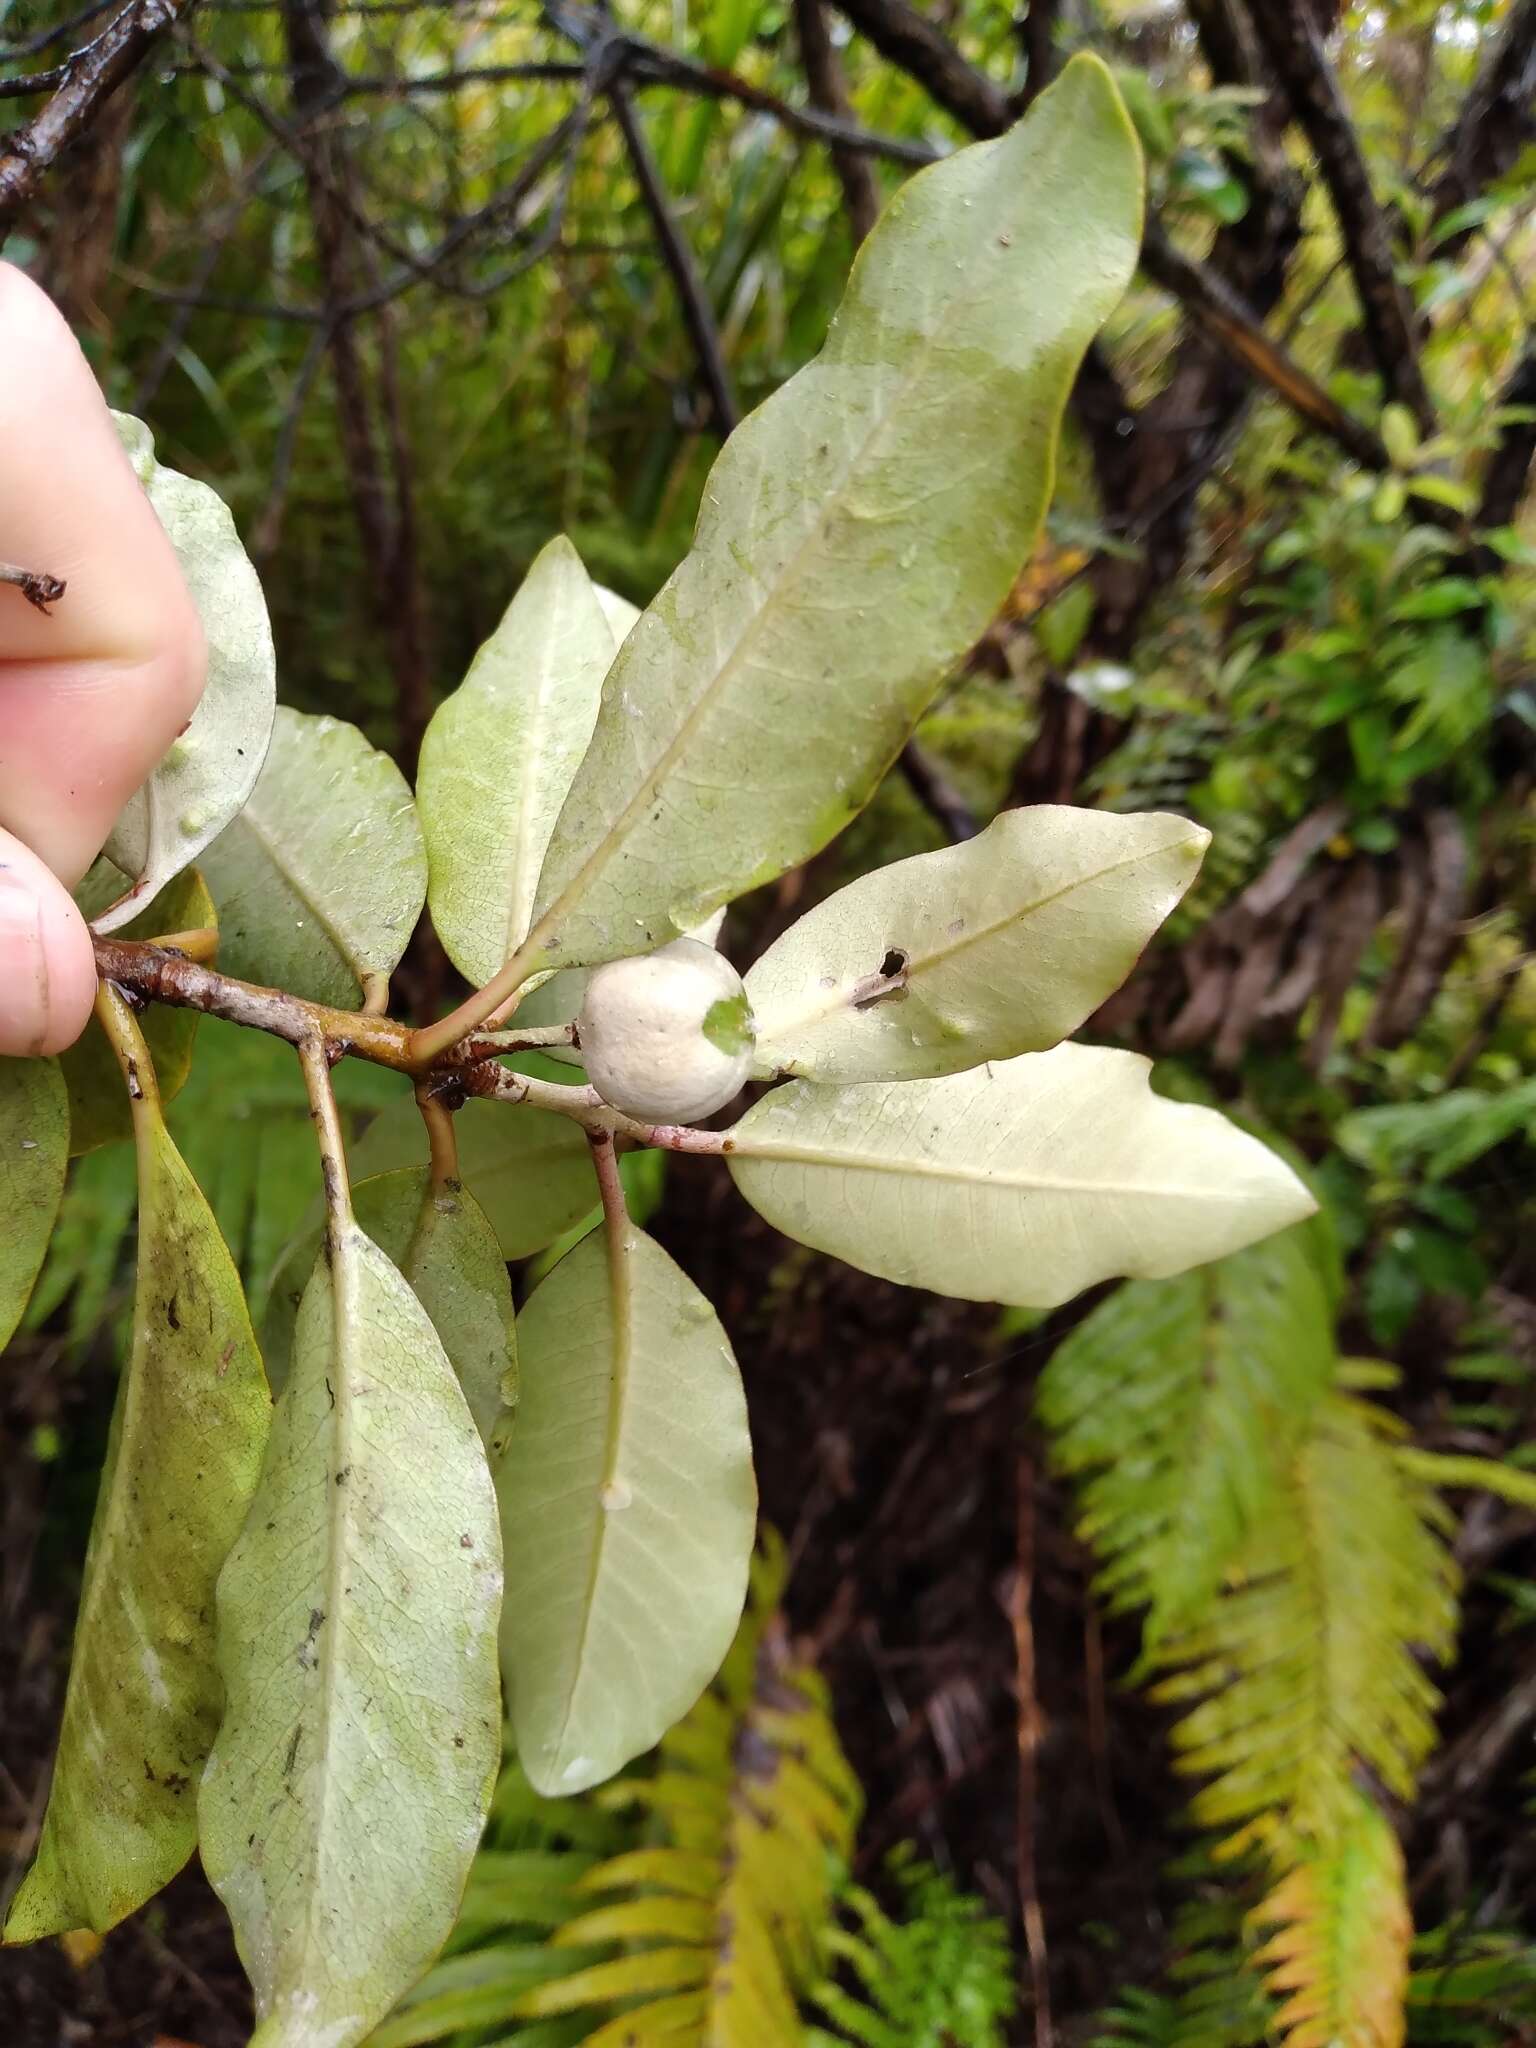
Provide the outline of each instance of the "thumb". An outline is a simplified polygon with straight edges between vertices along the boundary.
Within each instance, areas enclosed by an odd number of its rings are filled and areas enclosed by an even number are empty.
[[[85,921],[65,888],[44,862],[11,834],[0,829],[0,1054],[34,1055],[59,1051],[73,1042],[83,1030],[91,1012],[96,983],[92,943]]]

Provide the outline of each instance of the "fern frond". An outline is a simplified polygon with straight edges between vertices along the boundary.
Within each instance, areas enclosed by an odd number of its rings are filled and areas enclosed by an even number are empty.
[[[1326,1845],[1308,1845],[1256,1913],[1259,1924],[1278,1928],[1254,1960],[1281,2006],[1277,2017],[1291,2048],[1400,2048],[1405,2038],[1404,2004],[1412,1930],[1405,1890],[1402,1850],[1390,1825],[1371,1801],[1355,1790],[1347,1814],[1339,1812]]]
[[[1470,1929],[1461,1923],[1428,1931],[1415,1945],[1414,1968],[1408,1985],[1406,2002],[1410,2043],[1424,2048],[1508,2048],[1512,2040],[1525,2038],[1536,2019],[1536,1945],[1516,1933]]]
[[[963,1893],[937,1870],[899,1854],[887,1866],[902,1900],[900,1918],[889,1916],[869,1892],[850,1884],[841,1899],[851,1926],[833,1936],[827,1948],[858,1988],[828,1979],[813,1996],[837,2032],[812,2029],[805,2038],[810,2048],[1003,2048],[1006,2024],[1015,2007],[1013,1967],[1006,1930],[975,1897]]]
[[[1118,1609],[1146,1607],[1149,1646],[1208,1604],[1247,1533],[1270,1513],[1294,1450],[1333,1377],[1334,1355],[1328,1286],[1306,1229],[1294,1229],[1220,1262],[1170,1280],[1124,1285],[1060,1344],[1041,1378],[1038,1401],[1058,1470],[1079,1480],[1079,1530],[1104,1560],[1100,1588]]]
[[[1192,1802],[1195,1819],[1218,1830],[1252,1829],[1283,1866],[1295,1845],[1340,1840],[1354,1819],[1355,1774],[1362,1766],[1398,1797],[1410,1797],[1418,1767],[1433,1745],[1437,1693],[1415,1652],[1443,1660],[1455,1629],[1457,1574],[1444,1538],[1448,1517],[1436,1494],[1402,1467],[1390,1417],[1364,1403],[1335,1394],[1320,1407],[1267,1516],[1251,1530],[1229,1573],[1228,1589],[1202,1617],[1158,1646],[1157,1661],[1169,1674],[1156,1690],[1161,1700],[1199,1700],[1174,1733],[1181,1769],[1208,1780]]]

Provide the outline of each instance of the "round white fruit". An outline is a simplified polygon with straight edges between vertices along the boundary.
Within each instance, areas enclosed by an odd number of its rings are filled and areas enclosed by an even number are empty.
[[[754,1037],[743,984],[733,967],[714,948],[684,937],[652,953],[599,966],[591,973],[577,1023],[580,1055],[591,1083],[611,1106],[648,1122],[691,1123],[723,1107],[736,1093],[748,1074]]]

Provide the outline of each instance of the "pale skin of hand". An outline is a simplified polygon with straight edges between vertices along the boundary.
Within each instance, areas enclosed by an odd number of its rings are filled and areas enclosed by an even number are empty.
[[[122,449],[94,377],[64,320],[44,294],[14,267],[0,263],[0,560],[63,579],[67,592],[45,616],[15,587],[0,584],[0,1054],[53,1053],[74,1042],[89,1018],[96,985],[90,935],[69,894],[99,852],[127,798],[141,785],[190,717],[204,686],[205,652],[202,630],[172,550]]]

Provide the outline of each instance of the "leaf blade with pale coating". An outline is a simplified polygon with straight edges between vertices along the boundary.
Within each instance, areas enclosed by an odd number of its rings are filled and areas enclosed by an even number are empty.
[[[727,1134],[726,1147],[736,1185],[755,1209],[791,1237],[889,1280],[963,1298],[1052,1307],[1100,1280],[1119,1275],[1159,1278],[1221,1256],[1311,1213],[1315,1203],[1278,1157],[1211,1109],[1160,1099],[1149,1088],[1150,1062],[1137,1054],[1068,1044],[938,1079],[837,1088],[796,1081],[767,1095]]]

